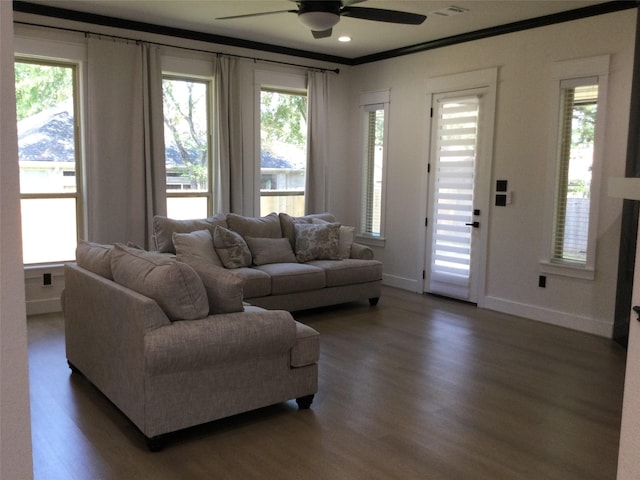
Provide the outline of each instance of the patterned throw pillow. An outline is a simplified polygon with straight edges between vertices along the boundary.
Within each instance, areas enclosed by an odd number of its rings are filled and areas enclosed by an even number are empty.
[[[339,236],[340,228],[340,224],[295,224],[296,244],[295,250],[296,256],[299,262],[307,262],[313,260],[341,260],[340,251]]]
[[[215,250],[225,268],[230,268],[230,269],[250,266],[252,261],[252,255],[243,237],[239,234],[221,226],[217,226],[213,237]]]
[[[346,259],[351,258],[351,247],[354,242],[355,238],[355,227],[340,225],[340,254],[341,258]],[[313,218],[311,223],[318,224],[323,224],[332,223],[322,219],[318,218]]]

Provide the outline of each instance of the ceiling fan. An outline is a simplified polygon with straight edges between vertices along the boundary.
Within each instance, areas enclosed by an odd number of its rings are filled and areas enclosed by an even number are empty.
[[[283,13],[295,13],[303,24],[311,29],[311,32],[316,39],[330,37],[332,33],[332,29],[339,21],[341,16],[373,21],[411,25],[421,25],[427,17],[425,15],[393,10],[350,6],[367,0],[290,0],[298,5],[298,10],[284,10],[223,17],[217,18],[217,20],[225,20]]]

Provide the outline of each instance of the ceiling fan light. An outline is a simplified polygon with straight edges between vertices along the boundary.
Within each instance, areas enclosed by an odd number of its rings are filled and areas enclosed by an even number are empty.
[[[334,13],[321,11],[317,12],[312,11],[308,12],[299,13],[298,17],[303,24],[314,31],[324,31],[330,29],[338,23],[340,16]]]

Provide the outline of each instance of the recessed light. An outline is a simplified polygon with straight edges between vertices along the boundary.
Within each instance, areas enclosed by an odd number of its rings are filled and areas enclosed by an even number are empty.
[[[351,37],[344,35],[342,37],[341,35],[338,39],[339,42],[344,42],[342,43],[350,42],[352,40]]]

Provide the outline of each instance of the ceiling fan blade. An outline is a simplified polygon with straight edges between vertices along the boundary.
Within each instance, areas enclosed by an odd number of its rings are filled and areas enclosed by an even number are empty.
[[[265,12],[240,15],[221,17],[219,17],[214,20],[225,20],[230,19],[247,18],[252,17],[269,15],[283,13],[298,13],[297,10],[281,10],[277,11]]]
[[[331,37],[332,33],[332,27],[328,29],[323,31],[318,31],[312,30],[311,32],[314,38],[317,39],[326,38]]]
[[[352,7],[346,6],[341,9],[340,14],[343,16],[367,20],[383,22],[416,25],[420,25],[428,18],[424,15],[406,12],[392,10],[363,7]]]
[[[342,0],[342,5],[345,6],[350,6],[358,3],[362,3],[368,0]]]

